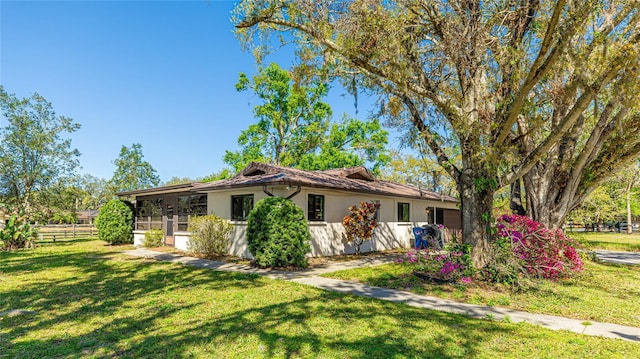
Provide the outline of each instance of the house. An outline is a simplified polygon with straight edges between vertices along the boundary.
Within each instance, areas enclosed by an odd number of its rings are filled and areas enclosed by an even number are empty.
[[[93,224],[95,219],[98,217],[99,211],[100,210],[82,210],[77,212],[77,217],[76,224],[89,224],[89,225]]]
[[[246,240],[247,217],[256,202],[269,196],[288,197],[305,212],[312,239],[312,256],[327,256],[354,252],[354,247],[344,241],[342,221],[350,206],[357,205],[362,201],[374,201],[380,203],[378,218],[379,226],[375,230],[373,239],[362,246],[360,250],[365,251],[412,247],[413,243],[412,227],[427,224],[441,224],[450,231],[460,231],[461,219],[457,201],[454,197],[442,195],[416,187],[377,179],[363,166],[321,171],[308,171],[261,163],[251,163],[241,173],[230,179],[207,183],[191,183],[118,193],[122,196],[135,197],[135,219],[134,244],[141,245],[146,231],[155,228],[165,230],[165,245],[184,250],[188,247],[189,233],[187,229],[189,217],[213,213],[231,221],[234,226],[229,254],[244,257],[251,257]]]

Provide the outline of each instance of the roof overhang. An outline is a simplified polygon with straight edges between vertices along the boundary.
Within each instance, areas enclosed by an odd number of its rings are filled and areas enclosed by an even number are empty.
[[[348,193],[356,193],[390,197],[406,198],[411,199],[436,201],[456,203],[458,202],[455,198],[446,196],[440,196],[437,198],[433,196],[421,195],[415,195],[363,189],[348,188],[350,189],[333,186],[326,186],[298,181],[293,181],[285,179],[277,179],[279,180],[265,181],[257,181],[254,183],[230,184],[224,184],[214,187],[204,188],[200,189],[196,187],[192,189],[192,192],[201,193],[205,193],[231,190],[245,188],[262,188],[262,186],[285,186],[322,189],[327,190]]]
[[[128,191],[116,193],[116,195],[120,197],[149,195],[162,194],[178,193],[183,192],[188,192],[192,190],[194,186],[195,186],[201,183],[190,183],[158,187],[138,190]]]

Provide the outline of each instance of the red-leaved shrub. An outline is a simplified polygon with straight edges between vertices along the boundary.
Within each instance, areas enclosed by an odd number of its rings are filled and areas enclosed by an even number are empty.
[[[531,277],[555,280],[559,278],[567,277],[574,273],[583,271],[583,263],[577,250],[578,243],[565,236],[561,229],[552,230],[526,216],[512,215],[503,215],[497,221],[497,235],[510,244],[513,254],[521,264],[524,274]]]

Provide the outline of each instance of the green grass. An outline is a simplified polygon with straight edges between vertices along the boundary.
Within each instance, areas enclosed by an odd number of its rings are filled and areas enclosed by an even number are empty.
[[[394,264],[343,271],[326,274],[327,277],[358,281],[371,285],[406,290],[419,294],[439,297],[469,303],[511,308],[529,312],[556,315],[573,318],[637,326],[640,321],[640,279],[640,267],[597,263],[586,261],[585,271],[576,277],[556,282],[548,281],[541,281],[528,291],[514,292],[508,287],[496,285],[490,286],[484,283],[472,283],[468,285],[426,283],[411,274],[411,266],[404,264]]]
[[[565,232],[568,236],[577,240],[587,249],[591,250],[598,249],[620,251],[627,251],[640,252],[640,233],[629,234],[610,232]]]
[[[328,292],[289,282],[272,280],[252,275],[221,272],[129,257],[120,253],[125,247],[110,247],[99,241],[77,240],[45,244],[34,250],[0,254],[0,312],[15,309],[33,310],[35,314],[0,317],[0,358],[347,358],[586,358],[627,358],[640,356],[640,344],[620,340],[591,337],[572,333],[547,330],[533,325],[472,319],[464,316],[415,308],[400,304]]]

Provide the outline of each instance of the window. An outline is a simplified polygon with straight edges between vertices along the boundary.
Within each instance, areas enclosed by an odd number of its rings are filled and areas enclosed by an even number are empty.
[[[186,231],[188,226],[188,222],[190,217],[198,216],[207,214],[207,195],[196,195],[178,196],[178,231]]]
[[[444,210],[440,208],[436,208],[435,224],[444,224]]]
[[[254,194],[246,195],[231,196],[231,206],[232,204],[231,218],[234,220],[246,220],[250,211],[252,210],[253,206],[254,198]]]
[[[135,219],[136,225],[135,229],[141,230],[145,230],[158,228],[162,228],[162,214],[163,202],[162,198],[158,198],[154,199],[145,199],[136,201],[136,215]]]
[[[410,204],[408,203],[403,203],[399,202],[398,205],[398,222],[409,222],[410,220]]]
[[[428,223],[435,224],[444,224],[444,209],[440,208],[433,207],[431,208],[427,208],[424,210],[429,212],[427,214],[427,219]]]
[[[308,194],[308,221],[324,221],[324,196],[320,195]]]

